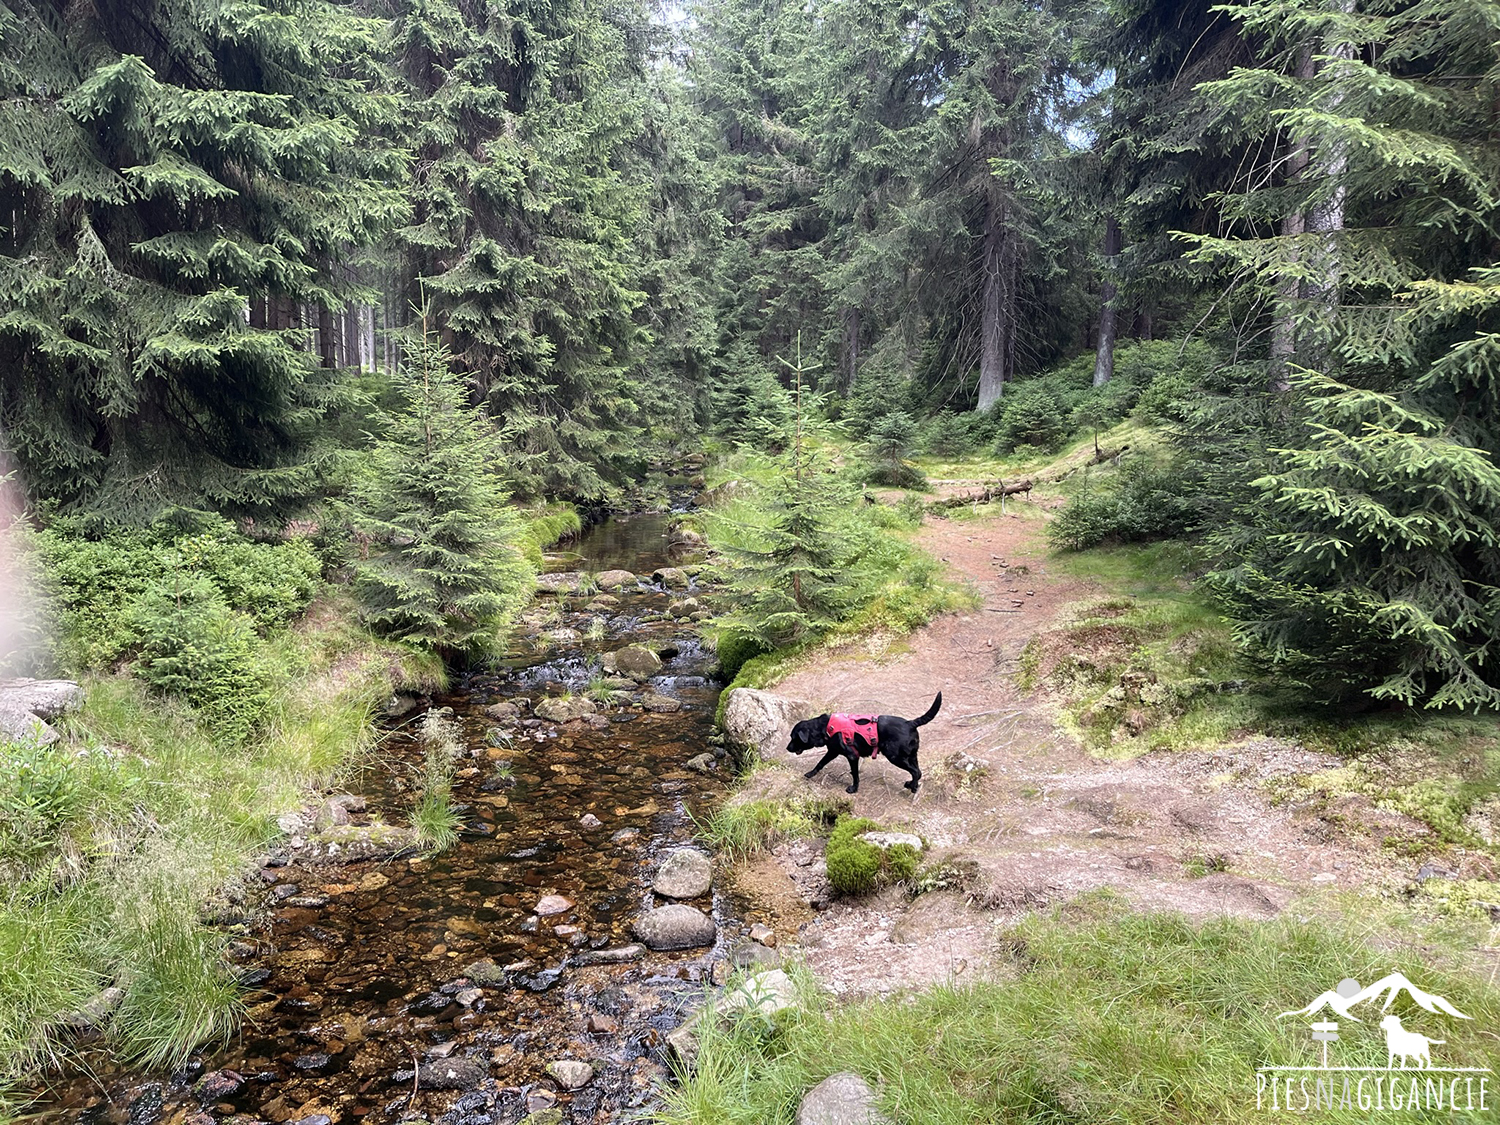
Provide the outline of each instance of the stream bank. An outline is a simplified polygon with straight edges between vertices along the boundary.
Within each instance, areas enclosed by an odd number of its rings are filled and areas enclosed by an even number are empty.
[[[690,842],[694,822],[723,793],[711,753],[717,686],[685,605],[698,591],[668,549],[668,515],[614,518],[591,530],[576,546],[580,568],[645,575],[606,592],[571,577],[549,577],[513,652],[429,704],[450,711],[462,752],[452,794],[461,823],[458,843],[439,856],[373,854],[406,818],[421,748],[414,733],[419,711],[395,721],[381,751],[343,795],[331,795],[317,813],[286,824],[292,836],[269,855],[222,917],[249,1008],[241,1031],[226,1049],[195,1054],[175,1075],[147,1075],[113,1064],[100,1044],[80,1043],[80,1065],[39,1097],[43,1120],[138,1125],[262,1121],[313,1124],[425,1120],[455,1125],[509,1125],[535,1113],[561,1121],[610,1123],[642,1111],[667,1076],[667,1036],[700,1001],[717,962],[749,956],[733,904],[718,888],[686,903],[713,919],[713,944],[657,953],[640,948],[632,930],[644,911],[671,900],[652,893],[652,875],[667,850]],[[585,693],[614,692],[601,707],[581,704]],[[656,653],[638,662],[606,656],[624,650]]]

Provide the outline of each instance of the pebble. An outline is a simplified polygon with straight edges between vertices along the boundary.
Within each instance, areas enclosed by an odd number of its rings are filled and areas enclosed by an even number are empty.
[[[580,827],[587,830],[596,829],[602,827],[602,822],[597,816],[592,813],[585,813],[579,820]]]
[[[556,894],[549,894],[539,900],[534,909],[536,914],[540,916],[550,916],[564,913],[572,909],[574,905],[573,901],[564,896]]]
[[[749,933],[751,940],[769,948],[774,948],[777,943],[777,936],[774,928],[758,923],[751,926]]]

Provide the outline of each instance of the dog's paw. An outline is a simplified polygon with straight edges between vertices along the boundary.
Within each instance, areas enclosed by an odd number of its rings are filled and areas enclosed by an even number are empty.
[[[808,779],[812,779],[818,774],[819,770],[817,768],[804,772],[804,777]]]
[[[846,788],[846,793],[851,794],[851,795],[857,793],[858,789],[857,785],[852,784]]]

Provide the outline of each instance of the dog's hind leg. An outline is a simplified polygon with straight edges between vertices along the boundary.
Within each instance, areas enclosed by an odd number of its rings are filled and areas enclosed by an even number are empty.
[[[836,749],[830,749],[825,754],[821,760],[810,770],[803,775],[809,779],[813,778],[825,768],[831,761],[840,756],[840,751]]]
[[[922,772],[918,764],[914,761],[907,769],[911,776],[911,780],[903,786],[915,796],[919,789]]]
[[[847,787],[846,792],[850,794],[857,793],[859,786],[859,759],[858,755],[852,754],[848,756],[852,779],[852,783]]]

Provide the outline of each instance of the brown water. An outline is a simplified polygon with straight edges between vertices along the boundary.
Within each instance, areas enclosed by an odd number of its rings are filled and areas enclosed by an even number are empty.
[[[648,884],[657,851],[691,837],[690,810],[700,810],[720,792],[719,784],[681,767],[708,746],[718,688],[707,678],[711,664],[689,626],[661,618],[673,597],[658,588],[621,595],[600,639],[547,647],[527,638],[513,658],[468,679],[434,706],[451,707],[466,750],[453,793],[463,825],[459,842],[444,854],[309,867],[285,852],[259,873],[267,909],[237,951],[252,1015],[228,1049],[196,1057],[177,1075],[144,1075],[97,1062],[94,1078],[75,1078],[53,1094],[43,1120],[150,1125],[155,1122],[390,1122],[424,1120],[453,1125],[509,1125],[555,1097],[566,1122],[613,1122],[642,1117],[667,1076],[664,1037],[701,995],[707,969],[739,930],[718,892],[699,903],[720,921],[720,942],[711,950],[657,954],[623,965],[579,965],[581,952],[625,945],[634,915],[652,904]],[[509,724],[511,745],[491,746],[496,726],[480,710],[491,702],[582,689],[597,672],[599,653],[634,642],[680,649],[650,686],[683,702],[683,711],[661,715],[613,706],[606,727]],[[587,571],[619,567],[644,572],[668,563],[665,516],[608,520],[576,546]],[[407,725],[387,738],[380,765],[365,772],[350,789],[368,796],[370,814],[400,824],[411,797],[402,787],[422,753]],[[545,1063],[562,1057],[590,1061],[597,1076],[571,1095],[544,1076]],[[464,967],[485,959],[514,968],[505,983],[472,995]],[[548,626],[587,631],[581,596],[538,600],[560,612]],[[545,894],[561,894],[576,904],[564,914],[538,919],[532,909]],[[453,1071],[467,1089],[425,1089],[430,1066]],[[425,1060],[422,1088],[413,1093],[413,1060]],[[586,812],[603,822],[597,829],[579,825]]]

